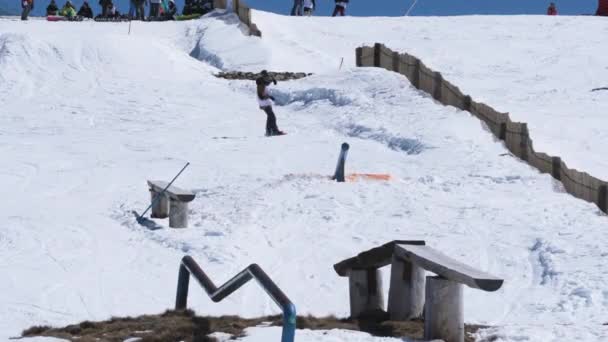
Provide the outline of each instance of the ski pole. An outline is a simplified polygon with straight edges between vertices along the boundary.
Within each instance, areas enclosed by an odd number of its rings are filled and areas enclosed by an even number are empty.
[[[146,210],[139,216],[138,220],[140,220],[144,217],[148,210],[153,207],[164,193],[173,183],[189,165],[191,163],[187,162],[186,164],[181,170],[169,183],[160,193],[158,193]]]

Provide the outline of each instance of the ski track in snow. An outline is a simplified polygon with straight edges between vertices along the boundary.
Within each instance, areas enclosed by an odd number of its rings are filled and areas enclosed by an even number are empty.
[[[334,273],[332,264],[361,251],[395,239],[422,239],[457,259],[507,279],[503,288],[492,294],[465,288],[465,321],[492,325],[478,334],[477,341],[608,341],[606,276],[606,218],[594,206],[563,194],[548,175],[541,175],[508,155],[506,150],[474,117],[453,108],[438,105],[430,98],[414,89],[404,77],[377,69],[354,69],[354,48],[372,38],[348,33],[360,20],[349,17],[333,28],[325,18],[312,18],[315,42],[301,35],[302,20],[255,12],[254,20],[264,32],[264,39],[244,36],[234,16],[213,14],[199,21],[180,23],[134,23],[129,36],[126,24],[20,22],[0,20],[0,145],[5,161],[0,172],[0,185],[10,196],[3,199],[4,216],[0,228],[0,269],[7,279],[0,284],[0,338],[17,335],[30,325],[61,325],[116,316],[160,312],[172,306],[179,261],[185,253],[192,255],[219,285],[253,262],[260,264],[296,304],[299,313],[348,315],[347,281]],[[149,230],[137,224],[131,210],[142,211],[150,202],[145,179],[169,179],[187,160],[192,164],[175,185],[195,190],[197,197],[189,206],[189,229],[168,229],[168,220],[155,220],[163,229]],[[219,70],[260,70],[313,71],[317,74],[298,81],[281,82],[270,91],[277,99],[278,125],[290,134],[275,138],[263,138],[264,113],[256,107],[254,82],[219,80],[212,75]],[[280,312],[258,286],[252,284],[218,305],[193,286],[188,304],[199,313],[255,316]],[[351,144],[346,173],[391,173],[391,182],[362,182],[338,184],[329,180],[343,141]],[[352,332],[298,332],[298,341],[393,341]],[[375,23],[388,40],[401,34],[410,21],[401,23],[385,18]],[[278,339],[278,328],[254,328],[242,341],[265,341]],[[442,19],[419,19],[423,32],[435,21],[450,28]],[[346,64],[341,71],[335,70],[342,55]],[[416,38],[416,43],[435,33],[428,31]],[[492,70],[499,76],[512,66]],[[482,25],[488,18],[467,19]]]

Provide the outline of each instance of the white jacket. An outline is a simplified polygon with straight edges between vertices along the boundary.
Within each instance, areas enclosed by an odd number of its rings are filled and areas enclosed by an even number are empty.
[[[304,8],[307,8],[314,9],[314,5],[312,0],[304,0]]]

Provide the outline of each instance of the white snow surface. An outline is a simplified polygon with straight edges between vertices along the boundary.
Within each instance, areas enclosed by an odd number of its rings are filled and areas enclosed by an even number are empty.
[[[496,45],[516,45],[541,34],[539,27],[570,21],[572,34],[558,43],[594,47],[574,38],[587,25],[599,25],[594,18],[561,18],[553,22],[538,17],[388,18],[290,18],[255,11],[254,18],[265,38],[245,37],[233,16],[215,14],[198,21],[174,23],[133,23],[129,36],[127,23],[57,23],[0,20],[0,186],[3,190],[0,232],[0,339],[6,339],[33,325],[63,325],[118,316],[161,312],[173,305],[179,260],[186,254],[192,255],[219,286],[252,262],[259,263],[295,303],[300,314],[348,316],[348,281],[335,275],[333,263],[394,239],[420,239],[461,261],[506,279],[503,288],[493,294],[465,288],[465,322],[492,325],[478,334],[478,341],[608,341],[608,278],[606,217],[593,205],[566,195],[559,184],[517,160],[473,116],[439,104],[413,88],[403,76],[372,68],[354,69],[354,47],[380,40],[418,55],[477,97],[500,98],[481,84],[511,84],[501,105],[520,105],[533,110],[518,113],[540,115],[546,99],[535,94],[520,102],[514,85],[504,69],[483,70],[487,51],[473,50],[479,39],[459,32],[470,31],[489,42],[496,38],[496,26],[508,25],[509,44],[497,39]],[[197,197],[190,205],[188,229],[148,230],[136,223],[131,210],[142,211],[150,202],[145,179],[171,179],[187,160],[192,163],[175,185],[195,190]],[[314,71],[316,75],[299,81],[281,82],[273,89],[279,126],[290,134],[275,138],[263,138],[265,115],[256,107],[254,82],[221,80],[212,76],[221,69],[260,70]],[[257,316],[281,312],[254,282],[216,305],[192,282],[188,305],[200,314]],[[338,184],[330,181],[340,144],[346,140],[351,146],[346,172],[390,173],[393,181]],[[298,331],[298,341],[391,341],[359,333]],[[278,339],[278,328],[253,328],[243,341]],[[592,64],[575,62],[590,75],[600,74]],[[581,115],[580,120],[568,121],[570,129],[589,126]],[[541,79],[553,87],[571,87],[549,77]],[[464,69],[470,56],[480,57],[480,64]],[[537,76],[522,66],[521,78]],[[461,34],[451,47],[442,44]],[[522,49],[512,49],[514,62]],[[460,60],[444,70],[442,64]],[[601,135],[585,135],[601,142]],[[574,142],[561,136],[557,142]],[[338,70],[341,56],[346,64]]]

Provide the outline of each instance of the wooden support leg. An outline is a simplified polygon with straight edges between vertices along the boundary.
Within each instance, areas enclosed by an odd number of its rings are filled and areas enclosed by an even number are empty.
[[[151,216],[153,218],[167,218],[169,215],[169,200],[166,195],[162,195],[152,207],[152,211]],[[158,193],[151,189],[150,188],[151,197],[151,201],[154,201]]]
[[[424,307],[425,295],[425,282],[426,278],[424,269],[412,263],[400,259],[393,256],[391,271],[391,282],[389,291],[388,310],[391,320],[396,321],[404,321],[416,318],[422,317]]]
[[[176,200],[170,199],[169,226],[172,228],[187,228],[188,222],[188,202],[183,202]]]
[[[463,296],[463,285],[437,276],[428,276],[426,282],[426,302],[425,307],[424,340],[442,339],[446,342],[464,342]]]
[[[355,318],[366,312],[377,310],[384,310],[384,299],[382,291],[382,282],[381,271],[377,269],[369,269],[367,270],[351,270],[349,276],[350,307],[351,311],[351,317]]]

